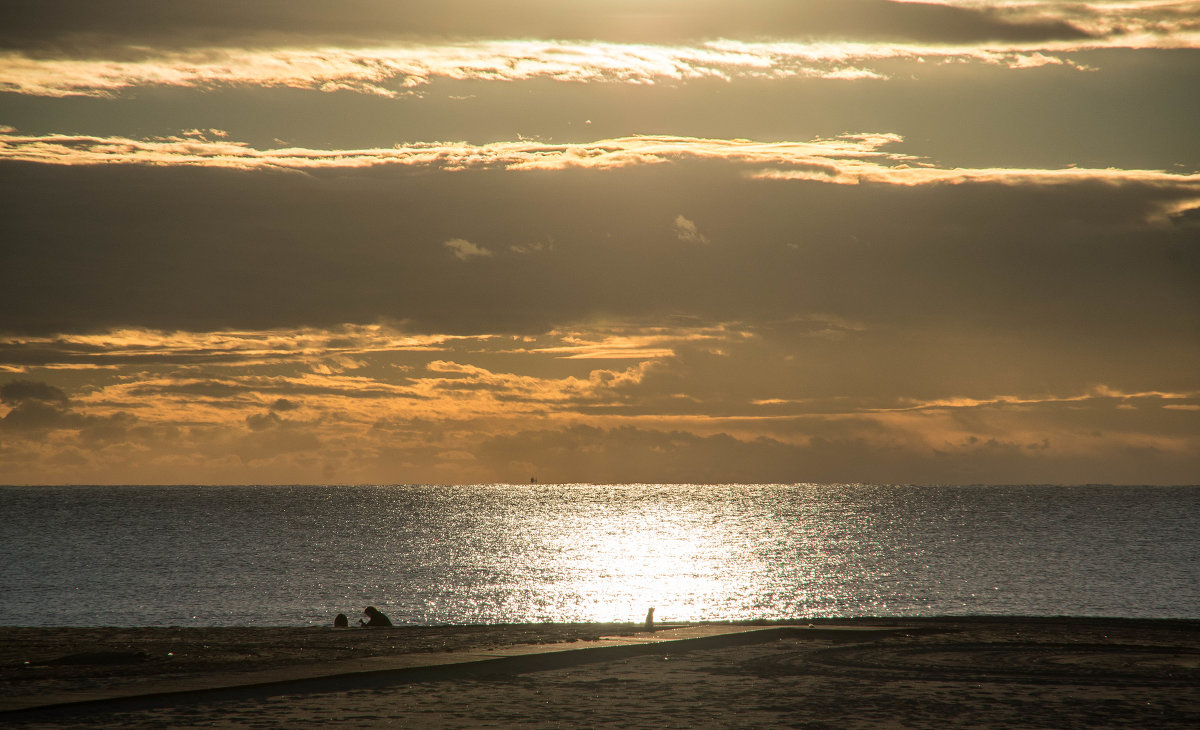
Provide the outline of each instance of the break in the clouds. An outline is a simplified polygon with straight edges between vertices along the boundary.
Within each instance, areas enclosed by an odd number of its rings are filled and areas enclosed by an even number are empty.
[[[1200,472],[1200,158],[1194,123],[1200,111],[1200,5],[1192,0],[1131,2],[893,2],[874,0],[407,2],[14,0],[0,32],[0,472],[6,482],[401,482],[552,481],[1197,482]]]

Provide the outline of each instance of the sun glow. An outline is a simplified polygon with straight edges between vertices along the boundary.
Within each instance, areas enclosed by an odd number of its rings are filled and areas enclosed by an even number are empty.
[[[720,514],[698,509],[692,503],[677,509],[662,509],[661,500],[646,500],[647,508],[639,511],[640,494],[662,485],[627,485],[610,487],[607,502],[598,500],[582,503],[576,513],[549,525],[538,525],[536,533],[546,539],[545,550],[560,557],[559,565],[570,577],[560,585],[559,611],[583,611],[570,620],[603,621],[641,619],[649,608],[655,608],[655,620],[664,622],[728,618],[711,612],[713,607],[737,605],[746,597],[738,595],[750,575],[759,569],[757,558],[748,547],[753,535],[722,519]],[[740,556],[731,563],[730,555]]]

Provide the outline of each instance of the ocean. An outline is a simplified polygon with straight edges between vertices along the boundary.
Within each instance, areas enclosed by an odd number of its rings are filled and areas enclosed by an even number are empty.
[[[651,606],[660,621],[772,619],[806,617],[988,615],[1200,618],[1200,487],[797,485],[529,485],[447,486],[98,486],[0,487],[0,626],[327,626],[340,611],[356,622],[364,606],[375,605],[397,624],[641,621]]]

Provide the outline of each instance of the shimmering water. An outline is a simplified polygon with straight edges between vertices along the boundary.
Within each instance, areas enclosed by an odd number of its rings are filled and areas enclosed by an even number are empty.
[[[0,625],[326,625],[338,611],[356,618],[365,604],[377,605],[398,624],[640,620],[651,605],[660,620],[710,620],[820,616],[987,614],[1200,617],[1200,487],[919,487],[870,485],[484,485],[480,486],[276,487],[0,487]]]

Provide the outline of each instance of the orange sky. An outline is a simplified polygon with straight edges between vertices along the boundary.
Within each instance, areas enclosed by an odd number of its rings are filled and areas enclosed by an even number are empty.
[[[14,3],[13,22],[0,32],[0,476],[0,483],[415,483],[554,481],[1004,483],[1200,483],[1200,166],[1200,2],[887,2],[883,0],[708,2],[447,2],[257,3],[46,0]]]

